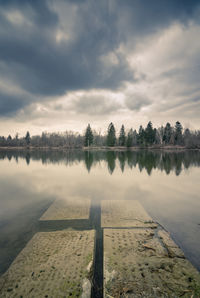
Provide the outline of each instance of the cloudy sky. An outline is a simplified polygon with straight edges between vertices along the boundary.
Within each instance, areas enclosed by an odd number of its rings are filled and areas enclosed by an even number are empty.
[[[140,124],[146,125],[150,119],[156,127],[169,121],[173,124],[178,119],[183,125],[193,129],[200,128],[200,0],[195,0],[60,0],[0,0],[0,135],[14,134],[19,131],[21,137],[28,129],[32,135],[44,131],[61,131],[70,130],[83,132],[87,123],[91,123],[92,127],[103,132],[112,120],[118,129],[122,123],[128,128],[132,127],[138,129]]]

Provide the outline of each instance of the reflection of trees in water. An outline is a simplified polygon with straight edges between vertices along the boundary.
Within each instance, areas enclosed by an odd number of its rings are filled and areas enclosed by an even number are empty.
[[[116,164],[115,162],[116,158],[116,152],[112,151],[108,151],[107,153],[106,151],[106,159],[108,166],[109,173],[112,174],[115,168]]]
[[[89,173],[91,168],[92,167],[93,161],[93,154],[89,151],[85,151],[85,165]]]
[[[149,176],[155,168],[168,174],[172,171],[179,175],[183,169],[187,169],[192,166],[200,167],[200,151],[179,151],[175,152],[165,151],[148,151],[144,150],[132,151],[83,151],[79,150],[59,151],[23,151],[4,151],[0,151],[0,159],[7,159],[10,161],[15,158],[16,162],[21,158],[26,160],[27,164],[29,164],[31,160],[41,160],[43,164],[64,164],[68,166],[79,163],[79,162],[83,161],[89,173],[91,168],[104,161],[107,163],[108,170],[111,175],[114,171],[116,166],[116,160],[118,160],[122,173],[126,165],[130,168],[138,166],[140,171],[146,170]]]
[[[31,164],[30,163],[30,157],[31,157],[29,152],[27,152],[25,157],[27,165]]]
[[[118,152],[118,158],[120,166],[122,172],[124,172],[124,169],[126,161],[126,152],[125,152],[121,151],[123,152]]]
[[[155,152],[145,151],[137,152],[135,152],[137,156],[136,158],[138,166],[139,166],[140,171],[143,171],[141,170],[146,169],[147,173],[150,175],[152,171],[153,168],[158,168],[160,159],[160,155]]]

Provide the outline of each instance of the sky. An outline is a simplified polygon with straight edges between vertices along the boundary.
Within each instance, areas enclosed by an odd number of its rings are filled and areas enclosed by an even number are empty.
[[[0,135],[14,135],[18,132],[22,137],[28,129],[31,134],[39,134],[44,131],[77,131],[83,133],[88,123],[98,132],[105,133],[111,120],[118,130],[123,123],[126,129],[138,129],[141,123],[145,127],[150,120],[156,128],[169,122],[173,125],[178,119],[183,126],[192,129],[200,129],[200,0],[194,0],[52,0],[0,0]]]

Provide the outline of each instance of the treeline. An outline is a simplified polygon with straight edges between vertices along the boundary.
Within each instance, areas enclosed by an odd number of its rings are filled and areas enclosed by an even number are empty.
[[[138,147],[142,148],[149,147],[174,146],[183,146],[187,148],[200,148],[200,130],[192,131],[187,128],[183,130],[183,127],[178,120],[173,127],[170,123],[158,128],[154,128],[151,120],[144,129],[143,125],[139,127],[138,131],[132,129],[132,128],[127,131],[123,124],[118,134],[113,123],[109,124],[106,135],[97,132],[91,128],[89,123],[83,135],[69,131],[62,133],[48,133],[44,132],[40,135],[30,136],[28,130],[24,137],[19,137],[18,133],[12,138],[10,134],[8,137],[0,136],[0,147],[51,147],[79,148],[86,147],[101,147],[105,146],[110,147]]]
[[[0,147],[25,147],[29,146],[36,147],[64,147],[75,148],[79,148],[83,146],[83,140],[84,138],[80,134],[69,131],[70,132],[67,131],[63,133],[50,133],[44,132],[40,135],[30,136],[30,134],[28,130],[26,134],[24,137],[19,138],[18,132],[13,139],[10,134],[7,138],[3,136],[0,136]]]
[[[113,123],[109,124],[107,132],[107,135],[103,137],[100,144],[97,144],[96,140],[96,136],[93,132],[89,123],[87,127],[84,138],[84,146],[88,147],[94,145],[105,145],[111,147],[119,146],[122,147],[139,147],[160,146],[166,146],[175,145],[184,146],[188,148],[200,148],[200,131],[191,131],[187,128],[183,131],[183,127],[178,120],[173,127],[169,122],[164,126],[158,128],[153,128],[151,120],[144,129],[141,124],[138,131],[131,129],[126,133],[124,125],[122,125],[119,134],[117,138],[116,130]]]

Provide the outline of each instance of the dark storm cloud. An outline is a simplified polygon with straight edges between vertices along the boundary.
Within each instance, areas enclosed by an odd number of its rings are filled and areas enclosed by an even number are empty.
[[[184,0],[151,0],[153,1],[145,0],[128,0],[124,1],[122,6],[120,0],[116,1],[116,5],[114,0],[110,2],[112,2],[116,10],[118,7],[119,19],[121,15],[123,19],[120,23],[122,27],[124,26],[123,30],[124,34],[128,39],[133,34],[139,36],[151,33],[159,29],[163,28],[167,26],[172,22],[180,22],[186,24],[190,19],[194,19],[198,22],[200,17],[196,16],[196,11],[200,4],[199,0],[190,0],[192,1]],[[125,17],[126,21],[124,22]]]
[[[20,95],[20,97],[18,96],[8,95],[4,93],[0,92],[0,117],[5,116],[11,116],[16,113],[16,111],[22,108],[26,105],[26,101]]]
[[[196,6],[200,1],[166,0],[144,1],[138,0],[116,1],[112,0],[92,1],[68,1],[67,10],[72,5],[75,9],[75,18],[69,38],[56,43],[56,35],[58,30],[64,30],[60,26],[60,15],[53,7],[52,3],[58,6],[62,3],[67,3],[67,1],[15,0],[0,1],[0,74],[0,75],[12,81],[31,94],[26,100],[8,96],[9,100],[5,100],[5,96],[0,97],[0,115],[18,110],[38,97],[61,95],[70,90],[102,88],[117,89],[123,82],[134,80],[134,73],[129,67],[124,56],[116,51],[120,44],[130,39],[153,32],[158,28],[168,25],[172,21],[180,21],[184,23],[194,15]],[[20,12],[22,20],[12,22],[8,15],[16,12]],[[115,63],[103,58],[111,53],[115,53],[116,59]],[[3,68],[1,66],[1,62],[5,63]]]
[[[109,52],[114,50],[118,46],[117,35],[114,28],[114,23],[111,19],[104,16],[106,9],[105,5],[94,3],[79,4],[78,9],[75,31],[71,33],[72,39],[67,42],[56,43],[55,36],[59,24],[54,14],[51,15],[47,7],[47,3],[43,10],[45,18],[41,25],[41,19],[40,4],[44,2],[33,1],[30,8],[34,9],[34,14],[31,19],[32,26],[23,28],[15,25],[9,24],[5,17],[1,16],[1,23],[8,29],[0,34],[0,59],[12,65],[13,71],[7,75],[12,77],[15,72],[17,82],[26,90],[33,93],[49,95],[62,94],[67,90],[74,90],[82,88],[116,88],[120,82],[132,78],[133,74],[129,72],[128,67],[124,58],[119,56],[118,64],[107,67],[100,58]],[[29,2],[22,1],[27,5],[19,7],[27,18]],[[46,14],[53,20],[49,28],[49,21],[45,22]],[[10,6],[6,6],[7,10],[15,2],[11,1]]]

